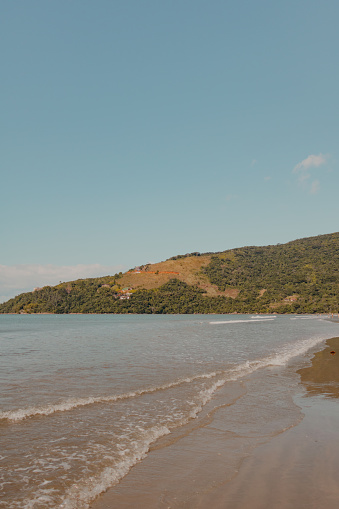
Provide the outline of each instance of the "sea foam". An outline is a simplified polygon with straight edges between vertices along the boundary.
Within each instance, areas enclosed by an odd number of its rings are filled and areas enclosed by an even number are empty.
[[[237,320],[218,321],[214,321],[208,322],[211,324],[227,324],[244,323],[248,322],[253,323],[268,321],[272,321],[276,318],[271,317],[273,318],[256,318]]]
[[[292,345],[286,345],[280,350],[264,358],[252,361],[248,361],[226,371],[221,370],[180,379],[162,385],[140,389],[117,395],[93,397],[81,398],[69,398],[61,402],[49,405],[25,408],[9,411],[4,411],[0,412],[0,420],[19,421],[36,416],[47,416],[57,412],[61,412],[70,411],[78,407],[101,403],[113,403],[119,401],[138,397],[143,395],[165,390],[184,384],[188,384],[196,380],[203,379],[210,379],[227,372],[228,375],[225,381],[238,379],[238,375],[245,376],[257,369],[269,366],[280,366],[284,365],[292,358],[305,353],[311,348],[325,340],[317,337],[310,339],[300,340]],[[274,318],[267,318],[269,319],[244,320],[253,323],[263,321],[274,320]],[[209,322],[213,324],[225,323],[227,324],[241,322],[233,319],[233,321],[217,322]]]
[[[72,410],[78,407],[107,402],[110,403],[133,398],[143,395],[165,390],[200,379],[210,379],[221,373],[216,371],[209,373],[196,375],[191,377],[182,378],[172,382],[158,386],[140,389],[117,395],[81,398],[69,398],[59,403],[37,407],[31,407],[9,411],[4,411],[0,412],[0,420],[16,421],[20,421],[30,417],[39,416],[47,416],[57,412],[63,412]]]

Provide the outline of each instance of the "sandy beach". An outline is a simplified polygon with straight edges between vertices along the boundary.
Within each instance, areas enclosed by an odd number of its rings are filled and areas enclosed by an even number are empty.
[[[216,410],[205,425],[183,436],[172,437],[171,442],[160,444],[117,485],[102,495],[91,505],[92,509],[128,508],[145,509],[165,508],[170,509],[250,509],[293,509],[314,508],[337,509],[339,502],[339,338],[328,339],[326,349],[315,354],[310,365],[298,371],[300,379],[291,395],[300,410],[300,422],[283,432],[275,433],[275,429],[265,430],[264,419],[262,435],[246,436],[240,435],[230,428],[228,406],[224,405]],[[229,402],[242,396],[242,384],[238,383],[229,388]],[[239,423],[239,409],[237,417]]]

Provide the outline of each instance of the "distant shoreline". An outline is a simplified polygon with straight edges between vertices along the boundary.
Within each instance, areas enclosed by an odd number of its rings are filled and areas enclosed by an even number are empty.
[[[58,316],[67,316],[71,315],[88,316],[94,315],[99,316],[106,316],[110,315],[119,316],[134,316],[132,315],[141,316],[186,316],[184,315],[191,316],[216,316],[214,315],[223,316],[256,316],[254,315],[263,316],[294,316],[299,317],[308,316],[334,322],[335,323],[339,323],[339,315],[329,316],[328,314],[308,313],[236,313],[238,312],[230,313],[62,313],[41,312],[37,313],[0,313],[0,316],[39,316],[43,315]]]
[[[62,282],[53,286],[48,285],[36,287],[33,291],[20,294],[0,304],[0,312],[4,313],[101,314],[228,314],[236,313],[320,314],[339,313],[339,303],[337,290],[339,279],[339,232],[300,239],[284,244],[265,246],[249,246],[217,252],[200,253],[196,252],[178,255],[161,262],[138,266],[124,273]]]

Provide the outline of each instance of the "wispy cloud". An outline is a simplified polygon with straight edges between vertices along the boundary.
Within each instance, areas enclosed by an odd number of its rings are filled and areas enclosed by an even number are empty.
[[[318,180],[314,180],[311,184],[310,190],[310,194],[314,194],[313,195],[318,193],[320,186],[320,182]]]
[[[123,265],[107,266],[97,264],[82,264],[71,266],[60,266],[49,264],[44,265],[34,264],[23,264],[21,265],[0,265],[0,303],[12,297],[21,293],[31,291],[35,287],[40,287],[48,285],[55,285],[62,281],[67,281],[91,277],[96,277],[114,274],[127,269]]]
[[[294,173],[302,171],[303,172],[309,170],[309,168],[322,166],[322,165],[326,163],[327,161],[328,156],[320,153],[319,155],[313,155],[315,154],[310,155],[305,159],[299,163],[295,166],[293,171]]]
[[[293,169],[293,173],[298,175],[298,183],[306,189],[307,189],[310,194],[317,194],[319,190],[320,186],[319,180],[314,180],[310,183],[309,181],[312,177],[312,173],[313,169],[318,168],[326,164],[329,156],[326,154],[319,153],[318,155],[312,154],[297,164]]]

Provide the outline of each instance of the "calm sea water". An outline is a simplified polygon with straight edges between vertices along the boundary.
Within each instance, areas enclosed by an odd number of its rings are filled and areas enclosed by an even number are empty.
[[[275,317],[226,316],[74,315],[0,315],[0,508],[85,508],[101,493],[127,475],[131,467],[146,456],[151,445],[163,437],[187,429],[205,413],[222,404],[223,390],[238,381],[246,381],[247,389],[251,386],[251,405],[247,406],[249,412],[270,404],[273,410],[255,420],[231,416],[229,427],[249,435],[256,434],[256,427],[264,427],[277,433],[295,424],[299,417],[299,411],[290,395],[298,381],[296,370],[306,362],[313,351],[321,349],[325,339],[338,335],[338,325],[318,318],[281,316]]]

